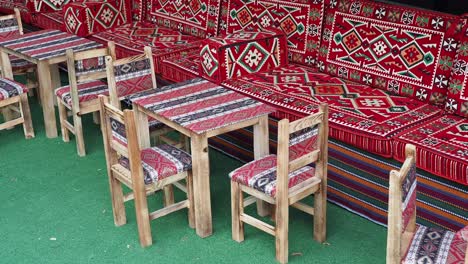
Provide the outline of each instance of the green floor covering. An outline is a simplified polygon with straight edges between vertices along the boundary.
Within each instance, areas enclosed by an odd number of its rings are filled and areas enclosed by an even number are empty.
[[[0,263],[234,263],[275,263],[275,249],[273,237],[250,226],[246,227],[244,243],[237,243],[231,239],[230,190],[227,174],[241,163],[210,149],[213,222],[214,235],[204,239],[197,236],[194,230],[189,228],[185,210],[151,222],[153,245],[145,249],[139,246],[133,203],[127,203],[127,225],[115,227],[113,222],[101,135],[98,126],[93,124],[90,116],[86,117],[84,123],[86,143],[88,155],[82,158],[76,156],[74,137],[70,143],[64,143],[60,137],[53,139],[46,139],[40,107],[33,97],[31,101],[36,138],[25,141],[21,126],[7,131],[0,131]],[[312,239],[313,218],[292,208],[290,213],[289,250],[290,263],[385,263],[386,229],[336,206],[328,203],[328,230],[327,243],[321,244]],[[152,207],[161,206],[161,194],[150,197]]]

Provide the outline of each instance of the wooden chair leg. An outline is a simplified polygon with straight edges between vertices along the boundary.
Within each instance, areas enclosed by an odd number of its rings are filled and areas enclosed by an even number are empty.
[[[287,206],[282,206],[278,204],[276,206],[276,226],[275,230],[276,258],[280,263],[288,263],[288,235],[289,213],[289,207],[285,204]]]
[[[1,107],[2,114],[4,118],[4,121],[10,121],[14,119],[14,112],[8,107],[10,106],[6,106],[2,108]],[[14,126],[7,128],[5,129],[8,130],[15,128],[14,127]]]
[[[189,200],[188,217],[189,225],[191,228],[195,228],[195,219],[194,206],[193,185],[193,176],[191,171],[186,172],[188,173],[186,180],[187,192],[187,199]]]
[[[63,103],[60,98],[57,98],[59,114],[59,117],[61,129],[62,138],[64,142],[69,142],[69,133],[68,129],[65,124],[67,121],[68,114],[67,113],[67,109]]]
[[[100,124],[100,116],[99,112],[93,112],[93,120],[94,124],[100,125],[98,124]]]
[[[78,155],[80,156],[84,156],[86,155],[84,139],[82,126],[82,122],[81,118],[78,114],[74,114],[73,117],[74,127],[75,131],[75,135],[77,150]]]
[[[116,226],[121,226],[125,224],[126,224],[126,215],[124,202],[124,198],[122,184],[115,178],[114,178],[112,174],[109,178],[110,184],[110,191],[112,203],[114,222]]]
[[[136,214],[138,229],[140,243],[142,247],[146,247],[152,245],[152,239],[150,221],[148,208],[147,201],[146,192],[143,187],[141,190],[136,190],[134,187],[134,198]]]
[[[28,95],[26,94],[21,94],[20,97],[20,109],[23,119],[23,127],[25,136],[27,139],[35,137],[30,110],[28,99]]]
[[[240,217],[243,212],[243,195],[238,182],[231,181],[231,200],[232,210],[231,215],[232,213],[232,237],[234,241],[241,242],[244,240],[244,223],[240,219]]]
[[[166,207],[171,205],[174,204],[174,195],[173,186],[171,183],[170,185],[164,186],[163,190],[164,198],[164,206]]]
[[[321,243],[325,242],[326,236],[326,208],[327,202],[326,185],[322,184],[319,192],[314,194],[314,239]]]

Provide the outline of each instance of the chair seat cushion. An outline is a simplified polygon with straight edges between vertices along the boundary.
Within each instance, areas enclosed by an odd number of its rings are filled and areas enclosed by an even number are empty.
[[[78,95],[80,103],[92,100],[97,99],[99,95],[103,94],[104,95],[108,95],[108,88],[107,84],[99,80],[94,81],[85,82],[78,84]],[[64,87],[57,88],[55,92],[58,97],[67,105],[70,107],[72,106],[72,100],[70,92],[70,86],[62,86]]]
[[[145,184],[150,184],[191,169],[192,167],[192,159],[190,154],[174,146],[164,144],[156,147],[143,149],[141,152],[141,158]],[[119,159],[119,163],[126,168],[130,168],[128,159],[122,156]]]
[[[269,155],[262,158],[248,163],[241,167],[231,172],[229,176],[231,180],[250,187],[262,192],[274,198],[276,194],[276,179],[277,159],[277,155]],[[308,166],[306,166],[289,174],[289,188],[291,188],[306,180],[315,176],[315,168]]]
[[[418,226],[407,252],[402,261],[402,263],[409,264],[427,263],[440,264],[463,264],[466,252],[467,242],[462,239],[461,237],[450,231],[441,229],[423,226]]]
[[[399,134],[394,139],[394,159],[401,161],[405,160],[405,152],[404,148],[407,143],[414,144],[417,150],[417,167],[425,170],[441,177],[467,185],[468,185],[468,119],[453,115],[444,115],[418,125]]]
[[[127,24],[102,32],[90,36],[90,39],[105,44],[109,41],[114,41],[116,45],[116,52],[118,57],[126,57],[138,54],[140,54],[145,46],[151,46],[155,63],[155,69],[158,74],[160,71],[160,63],[163,59],[174,56],[185,50],[198,49],[200,39],[196,37],[182,34],[181,32],[163,27],[159,27],[151,23],[143,22],[136,22],[131,24]]]
[[[36,65],[33,63],[18,57],[14,56],[15,55],[10,55],[10,61],[13,71],[22,70],[23,70],[35,67]]]
[[[165,126],[164,123],[161,122],[153,118],[149,117],[148,120],[149,127],[150,131],[155,130],[161,128]]]
[[[269,71],[250,74],[239,78],[225,81],[222,85],[232,89],[256,98],[264,102],[275,105],[279,110],[278,118],[286,116],[293,120],[317,111],[320,102],[325,102],[329,104],[329,116],[330,136],[360,149],[386,157],[392,157],[392,142],[391,137],[404,129],[429,119],[440,114],[441,110],[434,106],[409,98],[387,94],[385,91],[349,81],[320,72],[316,69],[304,66],[290,65]]]
[[[3,100],[20,95],[21,94],[28,92],[28,90],[24,85],[14,81],[8,79],[2,78],[0,78],[0,101]]]

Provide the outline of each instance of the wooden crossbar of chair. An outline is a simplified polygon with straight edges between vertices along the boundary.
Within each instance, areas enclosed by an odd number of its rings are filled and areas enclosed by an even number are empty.
[[[103,69],[99,71],[77,74],[75,67],[76,62],[88,59],[110,56],[115,58],[115,44],[112,42],[108,42],[107,48],[102,48],[76,52],[71,49],[66,51],[68,72],[69,80],[70,94],[72,102],[71,106],[62,101],[60,97],[57,98],[62,136],[63,142],[69,142],[69,133],[75,134],[78,156],[85,156],[86,152],[82,124],[81,116],[85,114],[98,112],[100,107],[98,98],[89,101],[81,102],[79,101],[78,88],[78,84],[89,81],[104,79],[107,77],[103,64]],[[73,123],[68,121],[68,111],[71,112]]]
[[[122,111],[110,103],[107,97],[100,95],[101,117],[101,127],[103,135],[107,169],[109,180],[113,211],[115,225],[120,226],[126,223],[125,207],[124,202],[134,200],[137,219],[138,231],[141,245],[144,247],[152,244],[150,221],[176,211],[186,208],[188,209],[188,218],[189,226],[194,228],[194,215],[192,183],[192,175],[190,170],[166,178],[158,181],[152,184],[145,184],[142,167],[142,162],[140,156],[140,150],[134,114],[133,110],[126,110]],[[167,206],[153,212],[149,212],[147,201],[147,196],[167,186],[185,179],[187,182],[187,199]],[[119,142],[113,139],[110,117],[125,125],[125,130],[127,142],[126,146]],[[130,168],[125,167],[118,162],[119,156],[125,156],[130,162]],[[131,189],[131,193],[124,195],[123,193],[122,184]]]
[[[233,180],[231,181],[232,217],[232,233],[233,239],[239,242],[244,241],[244,222],[276,237],[276,257],[279,262],[284,263],[288,262],[288,237],[289,205],[314,216],[314,239],[320,242],[324,242],[326,237],[326,208],[328,141],[328,108],[327,104],[321,104],[317,113],[293,122],[286,119],[280,120],[278,128],[277,171],[276,186],[276,196],[274,197],[251,187],[241,184]],[[289,136],[293,133],[318,126],[318,139],[317,148],[293,160],[289,159]],[[245,213],[244,207],[253,203],[256,198],[275,205],[275,217],[276,226],[265,223]],[[315,162],[315,176],[289,189],[289,173]],[[299,201],[314,194],[314,208]],[[244,201],[243,192],[252,195]]]

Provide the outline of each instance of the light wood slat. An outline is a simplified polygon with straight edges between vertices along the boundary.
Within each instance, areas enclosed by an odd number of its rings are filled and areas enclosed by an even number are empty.
[[[99,57],[102,56],[107,56],[109,53],[107,46],[106,48],[98,48],[90,50],[85,51],[75,52],[74,56],[75,60],[81,60]]]
[[[123,146],[119,143],[114,140],[111,140],[110,143],[111,148],[113,149],[121,155],[126,156],[124,157],[129,157],[129,154],[128,149]]]
[[[240,219],[241,221],[257,228],[273,236],[275,236],[275,227],[257,219],[244,213],[240,215]]]
[[[302,199],[310,195],[315,193],[319,190],[321,181],[318,179],[309,185],[305,186],[306,187],[299,189],[295,189],[298,191],[295,191],[289,194],[289,200],[288,198],[289,204],[293,204]]]
[[[323,114],[318,114],[320,115],[312,115],[290,123],[289,126],[289,133],[293,133],[304,129],[312,127],[322,122],[323,120]]]
[[[301,156],[301,157],[294,160],[289,163],[289,173],[290,173],[310,164],[318,160],[319,154],[320,154],[320,150],[315,150],[315,151],[308,153],[305,155]]]
[[[186,193],[187,193],[187,186],[179,182],[174,182],[173,185],[183,192]]]
[[[137,61],[140,61],[146,58],[146,54],[142,53],[144,54],[141,54],[126,58],[123,58],[118,60],[113,63],[114,67],[126,64]]]
[[[89,81],[95,81],[95,80],[107,78],[107,75],[105,71],[96,71],[98,72],[93,72],[84,74],[77,76],[76,75],[76,79],[79,83]]]
[[[69,122],[65,120],[64,119],[62,125],[66,127],[69,131],[70,132],[74,134],[75,134],[75,130],[73,125]]]
[[[300,202],[296,202],[296,203],[290,205],[293,207],[302,211],[311,215],[314,215],[314,208],[305,204]]]
[[[164,208],[151,213],[150,214],[150,220],[153,220],[164,216],[176,211],[189,207],[189,202],[188,200],[184,200],[184,201],[179,202],[171,205]]]
[[[12,105],[11,104],[19,102],[20,100],[19,96],[14,96],[16,97],[13,97],[3,100],[0,101],[0,107],[4,107],[8,105]]]
[[[243,206],[246,207],[257,202],[257,198],[255,196],[251,196],[245,199],[244,200]]]
[[[25,120],[21,117],[19,118],[5,122],[5,123],[0,124],[0,130],[1,130],[13,127],[19,124],[22,124],[24,121]]]
[[[254,118],[237,123],[233,125],[231,125],[213,130],[211,130],[206,132],[207,137],[212,137],[229,132],[240,129],[241,128],[252,126],[260,122],[260,120],[259,122],[260,117],[256,117],[258,118]]]
[[[247,186],[240,184],[241,191],[242,191],[250,195],[254,196],[263,200],[271,204],[275,204],[276,202],[274,198],[264,193]]]
[[[124,202],[126,202],[134,199],[134,194],[135,193],[131,192],[125,195],[124,196]],[[153,190],[147,190],[146,193],[147,196],[154,194],[156,192]]]

